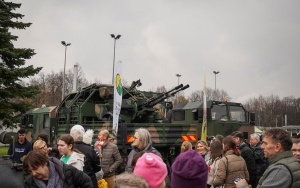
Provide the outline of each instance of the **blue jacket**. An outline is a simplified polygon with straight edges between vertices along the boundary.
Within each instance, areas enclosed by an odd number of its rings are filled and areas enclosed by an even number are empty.
[[[11,159],[13,163],[22,163],[22,161],[20,160],[23,156],[28,154],[32,149],[32,144],[25,139],[24,143],[22,144],[21,144],[17,141],[16,143],[15,141],[14,150],[13,148],[13,144],[10,144],[8,152],[8,155],[13,155],[13,156],[9,158]]]

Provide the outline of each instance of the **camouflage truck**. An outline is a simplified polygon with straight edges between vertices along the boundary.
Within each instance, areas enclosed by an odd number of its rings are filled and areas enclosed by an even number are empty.
[[[127,156],[131,150],[131,143],[133,139],[134,130],[141,127],[149,130],[153,141],[153,146],[160,151],[164,159],[169,165],[179,153],[182,141],[187,140],[191,141],[193,144],[200,139],[203,117],[203,106],[202,102],[193,102],[186,104],[179,104],[175,106],[167,99],[173,96],[177,93],[189,87],[189,85],[179,85],[169,91],[162,93],[147,91],[141,91],[136,88],[141,85],[140,79],[132,83],[130,87],[123,87],[123,96],[117,136],[117,144],[125,163]],[[71,127],[76,124],[80,124],[86,129],[94,129],[94,140],[96,139],[98,130],[105,128],[112,132],[113,102],[113,85],[107,85],[103,84],[99,85],[93,84],[76,93],[72,93],[65,97],[56,109],[56,117],[51,116],[54,107],[50,109],[31,112],[26,114],[25,121],[31,119],[34,121],[29,123],[23,122],[26,126],[30,125],[34,139],[42,130],[51,136],[51,141],[54,145],[58,137],[62,134],[69,133]],[[255,115],[246,111],[240,103],[213,101],[207,101],[207,115],[208,121],[207,133],[209,137],[218,134],[227,135],[236,130],[242,130],[246,136],[251,133],[246,128],[255,123]],[[30,114],[33,117],[29,118]]]

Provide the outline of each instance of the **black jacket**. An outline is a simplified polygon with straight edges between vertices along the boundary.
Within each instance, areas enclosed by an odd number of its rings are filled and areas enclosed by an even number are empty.
[[[253,150],[253,151],[255,159],[257,173],[257,177],[258,181],[259,179],[262,175],[266,169],[267,167],[267,161],[265,157],[264,158],[264,153],[262,149],[261,148],[261,143],[259,143],[255,146],[250,148]]]
[[[242,142],[239,146],[239,150],[241,151],[241,155],[244,159],[246,163],[250,178],[249,183],[250,184],[252,185],[252,188],[255,188],[257,183],[257,178],[256,165],[253,151],[250,148],[245,142]]]
[[[99,157],[97,155],[94,149],[91,145],[85,144],[84,142],[80,141],[76,141],[74,147],[74,148],[78,150],[85,155],[85,158],[83,171],[88,175],[89,175],[92,180],[94,187],[94,188],[98,188],[97,181],[95,174],[97,172],[101,170]]]
[[[55,169],[56,171],[59,175],[61,184],[61,188],[79,188],[77,187],[84,188],[93,188],[93,186],[90,178],[88,175],[72,166],[63,164],[61,161],[55,158],[49,158],[50,161],[54,163]],[[38,188],[38,187],[35,183],[32,176],[28,176],[30,177],[25,180],[25,188]]]

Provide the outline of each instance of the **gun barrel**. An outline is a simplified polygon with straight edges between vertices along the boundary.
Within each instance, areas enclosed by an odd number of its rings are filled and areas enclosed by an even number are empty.
[[[178,91],[177,90],[182,88],[183,86],[183,84],[181,84],[172,89],[160,95],[145,102],[140,105],[143,106],[147,106],[151,103],[157,100],[159,100],[163,98],[165,99],[165,97],[169,97],[169,94],[174,91]]]
[[[153,101],[147,105],[152,106],[153,106],[163,101],[171,96],[173,96],[180,91],[184,90],[190,87],[189,86],[188,84],[184,86],[179,88],[171,93],[169,94],[171,95],[167,95],[162,98],[158,98],[157,100]]]

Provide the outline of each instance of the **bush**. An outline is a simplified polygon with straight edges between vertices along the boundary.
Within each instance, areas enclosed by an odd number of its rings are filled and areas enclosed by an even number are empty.
[[[0,146],[0,156],[6,155],[8,150],[8,147],[6,146]]]

